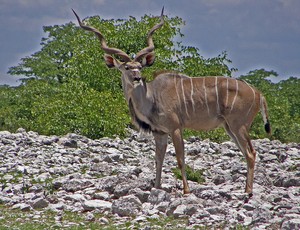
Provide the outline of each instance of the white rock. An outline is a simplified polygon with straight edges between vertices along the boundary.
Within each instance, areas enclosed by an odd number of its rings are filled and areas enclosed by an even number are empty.
[[[94,193],[93,196],[95,199],[105,200],[109,200],[110,196],[111,195],[107,192],[96,192],[98,193]]]
[[[83,207],[85,211],[91,211],[96,209],[102,211],[102,212],[106,211],[110,211],[112,207],[112,203],[107,201],[99,200],[86,200],[82,203],[82,207]]]
[[[148,201],[149,202],[152,204],[159,204],[160,202],[169,201],[170,201],[170,195],[165,191],[160,189],[156,189],[154,188],[150,190],[152,191],[151,192],[149,196]]]
[[[23,203],[18,203],[20,204],[16,204],[12,206],[12,209],[20,209],[22,211],[29,211],[31,208],[31,206],[27,204]]]
[[[181,217],[185,215],[186,207],[187,209],[186,205],[182,204],[178,206],[177,206],[173,213],[174,217],[176,218]]]
[[[299,229],[300,229],[300,215],[298,219],[294,219],[288,220],[283,222],[282,227],[281,229],[284,230]]]
[[[31,217],[35,216],[37,221],[43,216],[43,212],[50,209],[62,215],[55,219],[60,222],[64,211],[79,212],[84,213],[86,220],[95,221],[93,216],[100,212],[103,217],[97,221],[106,225],[112,223],[123,224],[133,217],[135,223],[146,229],[148,225],[143,223],[149,218],[159,218],[166,215],[177,216],[189,216],[188,226],[181,227],[188,229],[201,226],[212,228],[219,227],[221,222],[224,229],[231,229],[238,225],[244,225],[251,229],[262,229],[281,225],[285,229],[297,229],[300,210],[299,205],[299,171],[296,167],[300,165],[299,153],[299,144],[294,143],[286,144],[266,139],[253,141],[257,156],[254,179],[254,195],[249,200],[248,195],[244,193],[246,168],[245,159],[234,143],[226,142],[221,144],[213,143],[208,140],[202,141],[198,138],[193,138],[185,142],[186,161],[192,168],[204,170],[205,183],[201,185],[195,182],[189,181],[192,194],[186,196],[182,196],[182,181],[175,178],[172,169],[177,166],[173,144],[169,142],[162,175],[162,189],[153,189],[155,175],[154,146],[153,137],[136,138],[136,132],[131,130],[132,136],[123,140],[119,139],[103,138],[99,140],[91,140],[76,134],[71,134],[59,137],[55,136],[44,136],[20,129],[18,134],[0,130],[0,203],[15,208],[27,210],[30,206],[37,209]],[[59,227],[73,226],[75,223],[55,223]]]
[[[127,195],[129,196],[124,196],[113,202],[112,207],[112,212],[119,215],[120,216],[133,216],[138,214],[142,207],[142,204],[138,198],[133,195]]]
[[[69,200],[78,202],[79,201],[84,201],[86,200],[84,196],[81,194],[69,194],[71,195],[66,195],[65,200]]]

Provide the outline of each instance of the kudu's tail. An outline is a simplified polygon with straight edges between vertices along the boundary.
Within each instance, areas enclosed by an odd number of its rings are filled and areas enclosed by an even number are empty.
[[[261,95],[260,100],[260,108],[262,115],[264,123],[266,133],[267,132],[270,136],[271,132],[271,127],[268,116],[268,111],[267,104],[266,100],[263,95]]]

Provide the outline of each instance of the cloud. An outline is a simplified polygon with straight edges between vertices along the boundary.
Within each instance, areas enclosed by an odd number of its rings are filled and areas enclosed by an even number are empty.
[[[204,57],[212,57],[226,50],[233,62],[233,66],[243,70],[258,66],[270,66],[281,73],[300,73],[299,65],[300,37],[300,0],[294,0],[208,0],[174,0],[170,1],[162,0],[129,0],[125,1],[113,0],[92,0],[88,1],[76,0],[1,0],[0,9],[0,26],[1,30],[0,37],[0,72],[6,72],[9,64],[18,62],[21,57],[20,54],[37,52],[40,41],[44,35],[42,27],[46,25],[64,24],[75,20],[71,8],[75,9],[82,18],[95,15],[100,15],[104,18],[127,18],[131,15],[137,18],[147,14],[158,15],[163,5],[165,6],[165,13],[170,17],[180,16],[187,24],[181,29],[185,36],[183,40],[184,45],[197,46]]]
[[[239,5],[246,2],[245,0],[209,0],[211,1],[203,0],[198,1],[202,4],[199,4],[208,7],[212,9],[221,9],[225,6],[226,7],[231,7]]]
[[[12,76],[5,74],[1,74],[0,72],[0,85],[4,85],[17,86],[21,84],[21,81],[19,81],[20,77]]]

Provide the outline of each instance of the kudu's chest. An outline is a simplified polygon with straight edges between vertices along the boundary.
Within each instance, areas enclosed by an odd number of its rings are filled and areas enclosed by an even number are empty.
[[[130,114],[135,125],[139,129],[146,132],[158,132],[167,133],[168,131],[163,123],[162,125],[162,123],[164,118],[163,113],[160,113],[159,107],[156,102],[155,102],[151,100],[142,99],[142,97],[137,97],[139,98],[133,97],[135,98],[131,97],[130,99],[129,97],[128,103]]]

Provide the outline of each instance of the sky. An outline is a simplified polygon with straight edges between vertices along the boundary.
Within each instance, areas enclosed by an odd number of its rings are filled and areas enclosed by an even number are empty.
[[[28,56],[40,50],[41,38],[48,36],[43,31],[43,26],[62,25],[71,22],[77,23],[71,9],[72,8],[83,18],[90,16],[99,15],[105,19],[126,19],[133,16],[139,19],[146,14],[159,16],[163,5],[165,9],[165,14],[171,17],[180,16],[186,23],[182,30],[184,36],[182,40],[184,45],[197,47],[204,58],[214,57],[226,51],[231,62],[230,66],[239,69],[232,76],[236,77],[245,74],[252,70],[258,69],[273,70],[279,74],[281,80],[292,76],[300,78],[300,0],[294,0],[183,0],[91,0],[87,1],[79,0],[0,0],[0,84],[19,85],[18,77],[7,75],[8,68],[17,65],[21,58]]]

